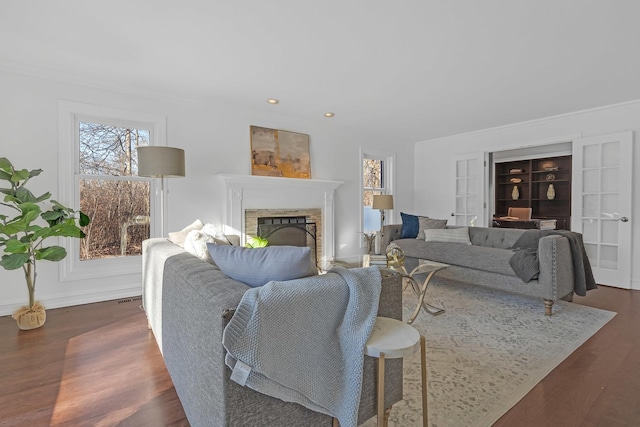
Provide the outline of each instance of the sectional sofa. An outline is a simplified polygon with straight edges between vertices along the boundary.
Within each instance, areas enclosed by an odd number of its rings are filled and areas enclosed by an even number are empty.
[[[223,331],[248,286],[225,275],[215,266],[187,252],[181,247],[163,238],[154,238],[143,242],[143,304],[148,320],[190,424],[195,427],[200,426],[320,426],[331,427],[332,417],[309,410],[298,404],[282,401],[241,386],[230,379],[231,371],[225,364],[225,350],[222,344]],[[402,292],[400,275],[383,269],[382,287],[378,315],[398,319],[402,318]],[[376,360],[365,356],[363,385],[358,417],[359,424],[376,415]],[[385,380],[385,407],[389,408],[402,398],[402,359],[386,361]]]

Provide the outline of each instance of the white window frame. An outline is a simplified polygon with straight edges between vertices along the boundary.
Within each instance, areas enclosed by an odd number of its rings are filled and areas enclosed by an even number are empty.
[[[80,203],[79,180],[86,175],[79,175],[79,121],[90,122],[150,130],[150,145],[166,146],[166,116],[62,100],[58,102],[58,156],[59,200],[62,204],[78,210]],[[68,255],[59,264],[59,281],[67,281],[141,273],[141,255],[80,261],[80,239],[61,239],[59,244],[67,250]],[[137,177],[127,177],[127,179],[150,181],[150,232],[152,237],[158,236],[161,228],[157,218],[160,211],[160,198],[157,192],[156,179]]]
[[[361,147],[359,159],[359,182],[360,186],[359,197],[359,230],[364,233],[364,222],[363,199],[365,190],[363,176],[363,164],[365,159],[369,159],[380,160],[384,162],[384,187],[386,190],[383,194],[395,195],[395,171],[396,157],[395,153],[384,152],[371,150],[366,150]],[[394,214],[394,210],[390,210],[386,212],[386,223],[389,224],[393,222]],[[361,239],[361,248],[366,246],[366,239]],[[394,205],[398,202],[395,200]]]

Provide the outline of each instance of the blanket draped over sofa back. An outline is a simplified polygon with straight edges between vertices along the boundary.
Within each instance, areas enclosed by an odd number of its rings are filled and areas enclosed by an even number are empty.
[[[247,387],[283,400],[298,403],[310,409],[336,417],[343,427],[356,427],[361,391],[365,344],[373,328],[378,308],[381,285],[380,271],[376,268],[348,269],[337,267],[325,275],[315,276],[283,282],[270,282],[262,287],[249,289],[243,297],[233,317],[224,332],[223,344],[227,350],[226,364],[233,369],[238,360],[251,367],[246,383]]]
[[[597,288],[590,263],[583,244],[582,234],[564,230],[526,230],[513,245],[514,253],[509,262],[516,274],[526,283],[539,273],[538,252],[538,243],[541,238],[550,235],[561,235],[568,239],[571,250],[573,263],[574,281],[574,292],[580,296],[586,296],[586,291]]]

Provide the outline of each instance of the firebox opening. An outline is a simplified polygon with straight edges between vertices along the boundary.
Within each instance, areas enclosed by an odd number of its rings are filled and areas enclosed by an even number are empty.
[[[267,239],[269,246],[285,246],[283,245],[303,247],[308,246],[311,248],[313,262],[317,265],[316,222],[308,222],[307,216],[295,216],[293,217],[257,217],[257,236]]]

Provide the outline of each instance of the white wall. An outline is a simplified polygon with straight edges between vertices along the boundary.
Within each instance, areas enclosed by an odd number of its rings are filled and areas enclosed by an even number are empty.
[[[637,140],[640,129],[640,101],[605,107],[470,133],[417,143],[415,160],[414,209],[416,213],[438,218],[451,218],[450,213],[454,211],[454,159],[457,155],[485,151],[489,152],[547,144],[552,141],[562,140],[564,136],[574,135],[589,136],[630,130],[634,132],[633,212],[631,218],[633,248],[640,248],[640,227],[634,225],[640,223],[640,197],[636,197],[640,189],[640,175],[635,170],[640,163],[640,151]],[[632,287],[640,290],[640,263],[632,261]]]
[[[0,71],[0,156],[9,158],[17,167],[44,170],[44,174],[33,180],[31,187],[35,193],[52,192],[55,198],[58,192],[57,111],[59,99],[164,115],[167,119],[167,144],[185,149],[187,178],[168,180],[168,230],[180,229],[198,217],[206,222],[220,223],[222,216],[219,188],[213,175],[220,173],[250,174],[250,151],[249,126],[253,125],[290,130],[310,134],[311,168],[312,178],[345,181],[336,191],[336,256],[341,259],[355,260],[363,252],[359,230],[360,195],[359,149],[396,153],[397,165],[396,212],[412,207],[413,151],[411,145],[403,149],[392,141],[384,141],[348,127],[349,117],[340,117],[339,111],[334,119],[326,119],[320,114],[305,121],[277,115],[277,106],[270,106],[260,99],[256,100],[255,108],[248,110],[221,103],[198,104],[173,100],[160,100]],[[140,274],[72,282],[59,282],[57,263],[40,262],[36,298],[50,308],[123,297],[140,294]],[[21,270],[11,271],[0,269],[0,314],[8,314],[27,301],[27,292]]]

